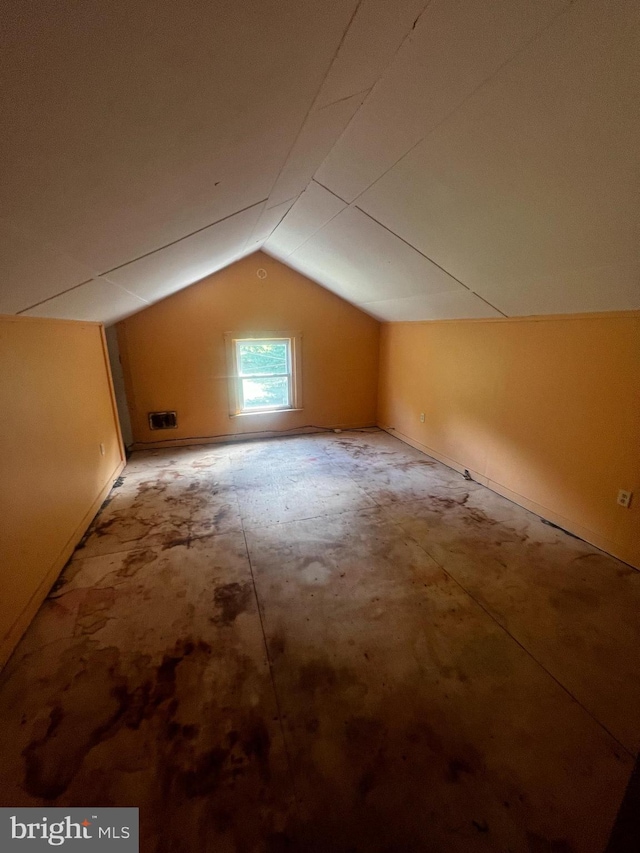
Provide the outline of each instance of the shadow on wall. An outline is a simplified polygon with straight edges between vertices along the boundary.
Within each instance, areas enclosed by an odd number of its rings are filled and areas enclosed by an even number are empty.
[[[129,410],[121,361],[116,326],[111,326],[105,330],[115,396],[120,426],[124,445],[129,450],[133,443],[133,438]]]

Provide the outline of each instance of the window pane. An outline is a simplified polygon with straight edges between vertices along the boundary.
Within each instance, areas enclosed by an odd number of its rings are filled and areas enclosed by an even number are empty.
[[[248,343],[239,341],[237,345],[239,374],[245,376],[271,374],[288,374],[288,341],[264,341]]]
[[[286,407],[290,405],[289,398],[289,382],[287,376],[256,379],[242,379],[244,403],[244,409]]]

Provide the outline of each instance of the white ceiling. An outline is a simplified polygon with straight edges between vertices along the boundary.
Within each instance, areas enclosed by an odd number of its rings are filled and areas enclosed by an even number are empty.
[[[382,320],[416,320],[640,309],[640,4],[624,0],[295,0],[138,0],[131,4],[39,0],[30,4],[10,4],[3,12],[0,101],[2,108],[0,207],[0,312],[114,322],[261,248]]]

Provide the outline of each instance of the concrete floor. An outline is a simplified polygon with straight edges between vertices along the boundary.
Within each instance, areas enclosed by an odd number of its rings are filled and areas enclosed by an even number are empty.
[[[378,430],[138,453],[131,459],[123,477],[0,677],[0,805],[139,805],[144,853],[243,853],[251,851],[322,853],[410,853],[414,851],[600,852],[605,848],[640,746],[640,573],[582,542],[544,524],[538,518]]]

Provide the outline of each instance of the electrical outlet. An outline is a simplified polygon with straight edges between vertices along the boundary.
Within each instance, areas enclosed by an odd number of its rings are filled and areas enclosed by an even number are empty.
[[[425,413],[421,413],[420,416],[420,422],[423,423],[425,422]]]
[[[617,504],[625,508],[629,508],[631,503],[632,495],[633,493],[630,491],[620,489],[618,493]]]
[[[100,446],[100,453],[103,457],[105,454],[105,447],[103,443],[100,443],[99,448]]]

